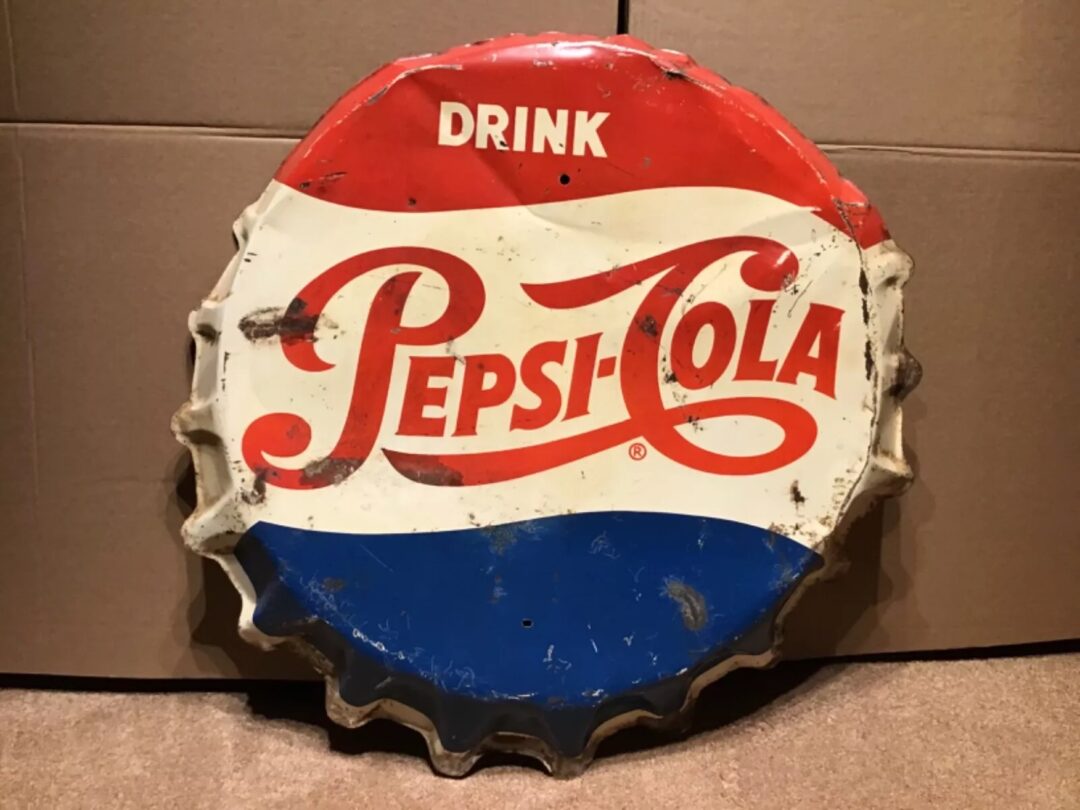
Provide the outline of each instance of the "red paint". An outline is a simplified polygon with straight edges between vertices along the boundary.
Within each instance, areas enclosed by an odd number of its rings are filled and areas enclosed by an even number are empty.
[[[455,436],[476,436],[479,413],[482,409],[491,408],[507,402],[514,390],[516,379],[516,373],[512,362],[502,354],[484,354],[466,357],[464,378]]]
[[[411,358],[400,420],[397,434],[411,436],[443,436],[445,432],[445,416],[437,416],[425,415],[425,410],[445,408],[448,390],[446,385],[435,386],[432,381],[433,377],[449,379],[453,376],[456,362],[454,357],[439,357],[415,356]]]
[[[844,313],[842,309],[818,303],[812,303],[775,381],[795,384],[800,374],[812,375],[815,379],[815,390],[835,399],[835,381],[839,349],[840,325]]]
[[[538,404],[533,407],[514,406],[510,423],[510,430],[531,430],[544,427],[554,421],[558,416],[562,406],[562,393],[558,386],[544,370],[548,364],[562,365],[566,353],[567,341],[551,341],[538,344],[528,351],[523,358],[521,370],[521,383],[538,399]]]
[[[777,365],[777,359],[764,359],[764,346],[768,333],[775,300],[754,299],[750,301],[750,312],[748,317],[741,351],[735,375],[736,380],[748,381],[753,380],[766,381],[774,379]]]
[[[575,356],[566,412],[563,419],[571,419],[588,414],[599,343],[601,336],[600,332],[577,339]]]
[[[512,37],[396,62],[375,72],[342,96],[282,164],[275,179],[305,193],[341,205],[388,211],[439,211],[527,205],[663,187],[694,186],[729,187],[763,192],[807,208],[866,247],[888,238],[880,218],[859,190],[842,178],[822,153],[758,96],[731,84],[682,55],[657,50],[624,35],[606,39],[552,34]],[[583,147],[581,155],[514,151],[535,145],[507,131],[506,149],[438,145],[438,117],[442,101],[459,102],[475,111],[480,104],[502,107],[515,124],[521,108],[609,113],[601,128],[606,158]],[[776,291],[783,278],[768,268],[750,268],[747,282],[756,289]],[[558,68],[540,69],[534,63],[555,62]]]
[[[718,302],[706,302],[689,309],[676,326],[670,349],[670,357],[674,382],[690,390],[697,390],[709,387],[715,383],[726,370],[735,351],[737,332],[734,317],[728,307]],[[704,328],[709,326],[711,342],[707,358],[701,366],[694,363],[693,353],[700,334]]]

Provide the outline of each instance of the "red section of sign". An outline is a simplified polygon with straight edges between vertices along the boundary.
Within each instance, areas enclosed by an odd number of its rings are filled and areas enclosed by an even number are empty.
[[[756,190],[814,210],[822,219],[853,236],[864,248],[888,238],[882,221],[861,192],[842,177],[819,150],[758,96],[732,85],[682,55],[657,50],[626,36],[603,39],[558,34],[533,37],[515,36],[396,62],[364,79],[337,102],[285,161],[275,179],[310,195],[342,205],[387,211],[422,212],[540,204],[661,187],[710,186]],[[762,277],[760,290],[777,282]],[[445,119],[440,146],[440,111]]]

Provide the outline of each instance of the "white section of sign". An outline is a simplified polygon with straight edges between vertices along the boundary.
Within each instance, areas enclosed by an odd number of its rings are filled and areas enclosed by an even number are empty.
[[[443,531],[576,512],[624,510],[675,513],[724,518],[762,527],[780,526],[789,537],[814,548],[836,528],[832,522],[867,462],[874,433],[878,382],[866,370],[866,345],[881,346],[876,311],[863,323],[859,275],[862,258],[856,244],[809,211],[764,194],[724,188],[655,189],[544,205],[435,213],[389,213],[339,207],[273,182],[253,209],[249,236],[221,307],[215,414],[232,475],[241,491],[252,489],[254,475],[242,462],[240,441],[251,421],[271,412],[297,413],[314,426],[311,444],[300,457],[276,460],[282,467],[297,468],[326,456],[338,440],[352,393],[363,324],[378,286],[402,267],[387,267],[351,282],[327,306],[316,333],[318,356],[335,367],[317,373],[290,366],[277,339],[251,342],[237,326],[244,317],[261,310],[282,310],[308,282],[342,260],[373,249],[403,246],[434,247],[467,261],[484,280],[487,302],[479,322],[451,346],[398,348],[388,403],[376,452],[341,484],[308,491],[268,487],[264,503],[238,505],[248,524],[261,520],[305,528],[361,534]],[[418,437],[396,435],[410,356],[501,353],[517,364],[528,349],[543,341],[568,340],[570,353],[562,367],[549,367],[565,401],[575,337],[601,332],[598,358],[618,356],[633,314],[656,278],[581,310],[549,310],[528,299],[520,285],[586,277],[699,241],[748,234],[781,242],[797,255],[800,266],[799,282],[775,294],[751,290],[739,276],[743,253],[720,259],[683,292],[661,339],[669,342],[681,311],[708,300],[729,306],[742,334],[750,298],[777,298],[762,356],[783,359],[812,302],[843,308],[835,400],[813,389],[813,378],[801,377],[796,384],[731,380],[735,361],[710,390],[687,392],[666,384],[665,397],[688,395],[691,401],[721,396],[782,397],[807,409],[819,424],[813,449],[792,464],[770,473],[744,476],[710,475],[685,467],[647,446],[644,458],[635,458],[629,441],[571,464],[507,482],[468,487],[430,486],[407,480],[388,463],[379,449],[429,453],[468,453],[515,448],[580,434],[627,418],[617,375],[593,380],[589,414],[531,431],[508,430],[512,404],[535,404],[521,384],[509,403],[480,411],[477,436]],[[783,434],[775,424],[758,418],[725,416],[678,428],[696,445],[727,454],[758,454],[775,447]],[[422,278],[407,301],[405,324],[428,323],[445,309],[448,294],[438,274],[424,269]],[[460,367],[449,383],[446,408],[425,411],[445,415],[451,433],[462,380]],[[706,336],[693,353],[699,363],[708,351]]]

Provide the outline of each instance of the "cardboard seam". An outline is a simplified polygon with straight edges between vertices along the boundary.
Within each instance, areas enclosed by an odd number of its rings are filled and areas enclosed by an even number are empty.
[[[25,164],[20,134],[17,127],[13,133],[19,217],[19,243],[17,247],[17,259],[21,280],[20,294],[23,317],[23,339],[26,346],[29,380],[30,425],[33,439],[31,460],[35,513],[37,509],[40,492],[39,457],[39,440],[36,413],[36,400],[33,345],[31,328],[29,284],[25,254],[27,242],[27,218],[25,187]]]
[[[631,4],[631,0],[618,0],[617,4],[616,35],[627,35],[631,33],[631,17],[632,11]]]
[[[57,120],[43,121],[15,120],[0,118],[0,127],[21,127],[41,129],[69,130],[92,130],[122,134],[186,134],[194,136],[209,135],[228,137],[260,139],[280,139],[299,141],[308,130],[292,128],[252,127],[203,124],[118,122],[96,121],[69,121]]]
[[[3,5],[2,9],[6,25],[8,52],[8,59],[10,70],[10,81],[12,93],[12,101],[15,115],[17,119],[21,116],[19,101],[18,83],[16,71],[16,65],[15,40],[9,0],[2,0]]]
[[[13,121],[0,119],[0,128],[20,128],[34,130],[79,131],[131,135],[167,135],[197,137],[217,137],[260,140],[276,140],[291,143],[297,143],[307,133],[291,129],[224,127],[205,125],[43,121]],[[939,145],[854,143],[842,143],[823,141],[814,143],[821,151],[831,154],[872,153],[900,154],[906,156],[951,157],[970,159],[1040,160],[1047,161],[1080,162],[1080,151],[1062,150],[1008,149],[992,147],[974,147]]]
[[[819,142],[815,144],[823,151],[833,154],[872,153],[893,153],[907,156],[952,157],[966,159],[979,158],[992,159],[1075,161],[1080,161],[1080,151],[1061,150],[1009,149],[989,147],[961,147],[937,145],[877,144]]]
[[[27,367],[26,389],[27,393],[31,436],[32,516],[30,530],[34,547],[33,560],[38,572],[36,579],[43,582],[40,572],[44,569],[44,557],[47,547],[42,541],[39,519],[41,494],[40,481],[40,435],[37,414],[36,385],[36,365],[32,335],[29,281],[26,253],[28,240],[25,163],[19,129],[15,128],[12,134],[14,150],[19,220],[18,243],[16,247],[16,261],[20,275],[20,301],[23,319],[22,329]],[[34,603],[32,615],[42,615],[42,601],[44,594],[36,589],[31,598]]]

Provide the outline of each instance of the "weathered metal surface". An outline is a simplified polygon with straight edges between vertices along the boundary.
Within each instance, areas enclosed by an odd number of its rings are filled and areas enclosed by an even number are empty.
[[[912,475],[902,456],[899,400],[918,376],[901,343],[901,292],[910,268],[871,206],[803,137],[762,101],[677,55],[631,40],[549,35],[508,38],[398,62],[371,75],[342,98],[287,159],[264,194],[237,222],[238,253],[211,295],[190,318],[198,349],[192,396],[173,423],[197,463],[200,503],[184,528],[190,547],[221,562],[243,596],[240,632],[257,644],[296,643],[328,678],[328,711],[346,726],[386,716],[422,731],[440,772],[465,774],[485,749],[528,752],[560,775],[580,771],[604,735],[629,724],[679,723],[701,687],[732,667],[771,661],[776,624],[796,592],[829,567],[835,539],[871,497],[898,491]]]

